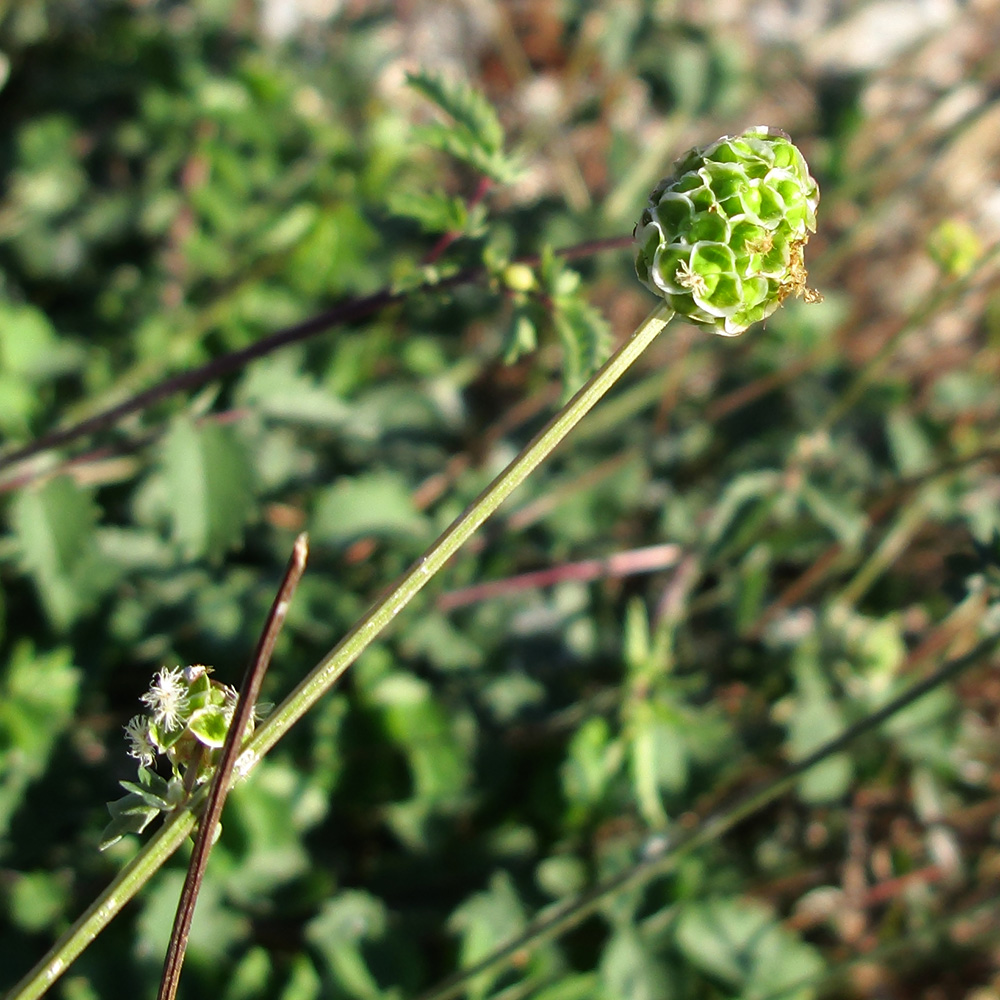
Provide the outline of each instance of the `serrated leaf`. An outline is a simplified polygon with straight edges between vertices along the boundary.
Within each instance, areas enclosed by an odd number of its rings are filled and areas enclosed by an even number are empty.
[[[174,540],[179,543],[188,558],[206,557],[215,561],[241,540],[244,526],[253,508],[252,469],[245,449],[230,428],[211,423],[196,424],[184,416],[175,420],[164,443],[162,468],[169,487],[169,500]]]
[[[463,81],[447,79],[439,74],[420,72],[408,76],[408,82],[454,120],[449,126],[434,122],[413,130],[417,139],[466,163],[475,170],[501,184],[511,183],[521,173],[517,160],[503,152],[504,132],[494,109],[483,95]]]
[[[394,473],[385,472],[341,478],[321,494],[311,523],[311,532],[315,538],[337,543],[342,543],[364,535],[391,536],[420,536],[426,523],[414,507],[409,488],[403,479]]]
[[[93,607],[114,577],[113,568],[100,558],[94,540],[94,531],[99,512],[90,492],[79,488],[70,477],[60,476],[43,483],[40,487],[25,489],[19,493],[13,504],[12,521],[23,564],[32,576],[47,614],[57,627],[64,629]]]
[[[574,391],[608,357],[612,341],[610,328],[603,316],[598,310],[580,298],[572,297],[554,301],[553,321],[563,347],[563,382],[567,393]]]
[[[426,233],[463,232],[469,220],[469,214],[462,199],[447,195],[442,192],[418,192],[394,190],[389,199],[389,209],[396,215],[416,221]]]
[[[462,80],[448,80],[441,74],[421,71],[406,75],[408,84],[448,114],[459,128],[486,152],[494,152],[501,149],[504,137],[502,127],[494,109],[483,95]]]

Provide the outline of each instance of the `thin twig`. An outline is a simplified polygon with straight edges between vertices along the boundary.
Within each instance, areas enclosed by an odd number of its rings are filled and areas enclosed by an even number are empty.
[[[20,447],[0,456],[0,473],[18,463],[91,434],[110,428],[127,416],[140,411],[185,390],[190,390],[241,369],[250,363],[286,346],[306,340],[337,325],[363,319],[420,291],[440,291],[483,279],[487,273],[484,267],[471,268],[410,290],[400,291],[384,288],[368,296],[352,298],[297,324],[281,329],[239,350],[225,354],[200,366],[167,378],[111,407],[67,427],[53,430]],[[583,243],[557,251],[557,255],[569,261],[604,250],[621,249],[631,244],[631,237],[613,237]],[[528,255],[517,260],[532,266],[539,262],[540,255]]]
[[[253,657],[243,679],[237,702],[201,818],[184,884],[181,893],[161,978],[158,1000],[174,1000],[185,954],[196,902],[214,839],[214,835],[228,792],[236,760],[242,747],[244,734],[251,721],[263,678],[271,659],[276,641],[285,619],[292,596],[304,571],[308,550],[307,536],[303,533],[296,540],[282,581],[271,607]]]

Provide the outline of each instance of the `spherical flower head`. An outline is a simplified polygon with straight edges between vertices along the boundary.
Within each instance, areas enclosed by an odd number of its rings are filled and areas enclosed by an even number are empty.
[[[819,190],[801,153],[782,130],[758,125],[736,137],[726,136],[703,148],[692,149],[674,164],[674,173],[655,187],[635,229],[637,277],[652,291],[663,298],[677,314],[725,336],[735,336],[771,314],[790,294],[803,295],[806,301],[820,301],[820,295],[807,287],[803,248],[815,229]]]
[[[177,668],[163,668],[157,674],[149,690],[140,700],[150,708],[154,722],[160,727],[167,730],[178,729],[189,706],[189,686],[183,672]]]
[[[152,765],[155,759],[157,749],[151,737],[148,717],[141,715],[135,715],[124,727],[127,740],[129,745],[128,752],[130,756],[139,760],[141,766],[148,767]]]

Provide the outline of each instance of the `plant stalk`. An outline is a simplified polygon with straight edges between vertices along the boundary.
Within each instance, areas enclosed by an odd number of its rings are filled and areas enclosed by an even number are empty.
[[[316,666],[250,738],[236,764],[234,782],[242,779],[300,718],[334,685],[343,673],[516,488],[532,473],[637,359],[672,318],[674,312],[661,302],[608,360],[504,470]],[[10,992],[4,1000],[38,1000],[182,843],[194,828],[196,813],[206,799],[203,791],[169,819],[110,885],[40,961]]]
[[[238,770],[245,773],[278,742],[288,729],[320,699],[377,636],[508,497],[555,448],[624,373],[672,318],[674,312],[661,303],[646,318],[631,336],[499,475],[486,488],[397,582],[317,665],[257,730],[246,745]]]

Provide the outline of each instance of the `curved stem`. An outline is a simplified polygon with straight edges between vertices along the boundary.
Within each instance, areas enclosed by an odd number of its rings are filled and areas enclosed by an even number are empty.
[[[488,487],[311,672],[255,732],[237,762],[234,781],[241,779],[308,709],[328,691],[350,665],[461,546],[551,452],[624,373],[673,317],[673,312],[663,302],[653,310],[630,337]],[[5,1000],[37,1000],[180,845],[194,827],[195,815],[205,799],[200,792],[162,827],[112,883],[28,975],[11,990]]]

